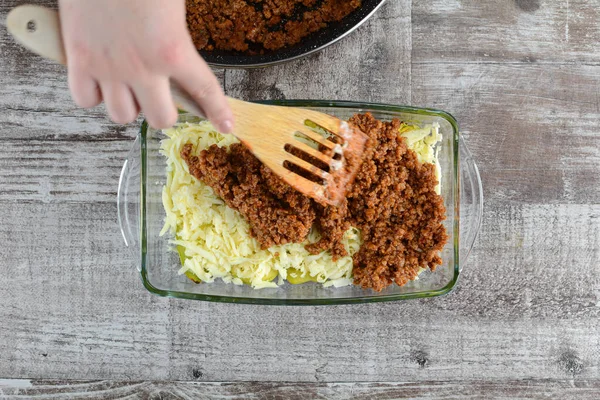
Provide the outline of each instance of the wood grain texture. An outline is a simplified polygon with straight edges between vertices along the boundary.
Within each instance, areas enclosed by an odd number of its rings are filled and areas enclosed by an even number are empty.
[[[124,251],[114,218],[116,208],[111,204],[59,203],[2,204],[1,256],[4,261],[0,282],[0,320],[8,322],[0,325],[0,375],[7,378],[40,377],[59,379],[196,379],[212,381],[270,380],[315,382],[324,381],[371,381],[481,379],[594,379],[600,372],[600,340],[597,329],[600,306],[598,269],[586,268],[600,254],[598,228],[589,217],[599,211],[598,206],[526,206],[498,208],[487,216],[481,240],[456,292],[447,297],[394,304],[325,307],[261,307],[246,305],[222,305],[157,298],[146,293],[139,282],[132,260]],[[544,235],[546,231],[554,231],[559,243]],[[579,237],[588,234],[586,241],[579,242]]]
[[[0,398],[8,400],[28,399],[35,400],[56,399],[97,399],[102,400],[122,398],[133,400],[137,399],[192,400],[271,400],[275,399],[296,400],[381,400],[404,399],[474,399],[487,398],[516,400],[521,399],[556,399],[575,398],[581,400],[596,400],[600,389],[600,382],[594,381],[583,384],[575,384],[571,381],[507,381],[497,382],[472,380],[468,381],[444,382],[427,381],[418,383],[331,383],[309,384],[256,382],[242,383],[156,382],[135,381],[131,382],[95,381],[90,382],[56,381],[36,381],[22,380],[3,383],[0,379]]]
[[[74,202],[78,201],[109,202],[116,202],[117,188],[114,183],[118,181],[123,163],[133,142],[120,140],[114,141],[102,141],[100,145],[88,141],[34,140],[0,140],[0,173],[2,177],[0,188],[0,201],[29,201],[46,203],[55,202]]]
[[[600,119],[600,71],[598,67],[586,66],[519,64],[492,64],[436,63],[414,66],[413,71],[413,104],[443,108],[453,114],[458,120],[463,134],[479,166],[483,178],[486,201],[495,203],[600,204],[600,173],[600,136],[598,130]]]
[[[135,124],[123,127],[110,123],[102,107],[79,111],[70,100],[64,69],[21,50],[0,27],[0,264],[0,379],[0,398],[135,398],[376,399],[415,398],[519,398],[596,399],[600,397],[600,269],[600,135],[600,47],[600,0],[521,0],[494,2],[436,0],[425,2],[389,0],[374,18],[349,37],[316,55],[269,69],[216,71],[228,94],[245,99],[284,98],[323,98],[401,103],[442,108],[454,114],[483,175],[486,201],[483,228],[456,290],[447,297],[388,304],[322,307],[271,307],[213,304],[160,298],[147,294],[134,267],[137,259],[125,250],[116,221],[115,195],[120,168],[138,128]],[[22,0],[0,1],[0,19]],[[36,0],[37,4],[56,5],[52,0]]]
[[[600,0],[567,0],[563,1],[543,0],[515,0],[493,1],[465,0],[438,0],[436,1],[414,1],[412,5],[413,35],[413,61],[419,63],[459,61],[469,63],[491,62],[528,64],[529,63],[581,63],[598,65],[600,59],[597,44],[600,40]]]

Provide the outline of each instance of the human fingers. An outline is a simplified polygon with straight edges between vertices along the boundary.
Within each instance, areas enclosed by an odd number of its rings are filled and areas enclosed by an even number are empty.
[[[108,81],[100,83],[101,92],[109,114],[112,120],[117,123],[124,124],[132,122],[137,118],[137,106],[130,88],[125,84],[121,82]]]
[[[168,78],[164,77],[157,77],[146,81],[133,84],[136,99],[148,122],[154,129],[163,129],[168,128],[174,125],[177,119],[177,110],[174,104],[171,93]]]
[[[98,84],[91,76],[82,71],[75,69],[69,69],[68,81],[72,97],[75,102],[79,107],[90,108],[99,104],[102,100],[102,98]]]

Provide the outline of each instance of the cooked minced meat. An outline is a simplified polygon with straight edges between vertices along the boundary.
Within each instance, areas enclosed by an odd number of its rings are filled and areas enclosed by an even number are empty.
[[[186,0],[187,12],[187,23],[196,47],[201,50],[211,51],[215,49],[251,53],[262,53],[266,50],[275,50],[299,43],[303,38],[326,27],[329,23],[341,20],[361,5],[361,0],[193,0]]]

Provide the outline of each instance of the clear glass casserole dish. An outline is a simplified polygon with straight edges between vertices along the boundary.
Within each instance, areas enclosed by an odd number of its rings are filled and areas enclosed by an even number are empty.
[[[256,290],[247,285],[239,286],[220,282],[195,284],[184,275],[177,274],[181,266],[179,256],[170,243],[168,235],[158,236],[164,224],[165,213],[162,203],[162,188],[166,180],[166,159],[159,153],[160,141],[166,136],[160,131],[152,129],[144,122],[122,170],[118,192],[118,215],[120,227],[126,244],[133,253],[145,287],[151,292],[162,296],[220,302],[280,305],[313,305],[342,304],[400,300],[438,296],[449,293],[456,284],[462,267],[466,261],[480,228],[483,208],[481,181],[477,167],[459,133],[456,120],[448,113],[437,110],[380,104],[302,100],[282,100],[262,103],[315,109],[347,120],[355,113],[371,112],[377,119],[388,120],[395,118],[417,125],[439,123],[442,140],[440,144],[439,159],[442,173],[441,188],[447,213],[445,224],[450,239],[442,253],[443,263],[433,272],[426,270],[414,281],[402,287],[393,285],[379,293],[353,286],[325,288],[316,282],[294,285],[287,283],[278,288]],[[179,116],[179,122],[193,121],[199,118],[184,113]]]

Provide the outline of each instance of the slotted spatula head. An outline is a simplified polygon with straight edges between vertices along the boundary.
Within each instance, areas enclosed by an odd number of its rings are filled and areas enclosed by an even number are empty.
[[[234,134],[268,167],[294,188],[322,204],[338,206],[343,199],[347,189],[354,179],[360,167],[368,140],[367,136],[357,128],[335,117],[311,110],[290,107],[274,106],[246,102],[229,98],[235,117]]]

